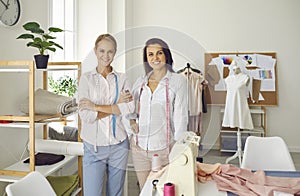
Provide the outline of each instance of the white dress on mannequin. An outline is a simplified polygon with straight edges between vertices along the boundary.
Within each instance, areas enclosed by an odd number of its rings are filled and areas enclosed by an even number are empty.
[[[249,79],[249,77],[241,72],[236,73],[228,76],[225,80],[227,91],[226,99],[225,108],[222,125],[224,127],[238,128],[245,129],[253,129],[253,124],[247,100],[248,87],[247,86]]]

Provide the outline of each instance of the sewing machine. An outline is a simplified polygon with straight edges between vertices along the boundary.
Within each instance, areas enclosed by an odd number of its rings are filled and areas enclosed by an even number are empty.
[[[197,195],[197,188],[196,165],[196,158],[198,155],[198,148],[200,140],[200,137],[193,132],[186,132],[174,145],[170,153],[169,158],[169,165],[167,169],[163,175],[159,180],[157,186],[157,192],[162,196],[163,192],[164,184],[169,182],[175,185],[175,196],[192,196]]]

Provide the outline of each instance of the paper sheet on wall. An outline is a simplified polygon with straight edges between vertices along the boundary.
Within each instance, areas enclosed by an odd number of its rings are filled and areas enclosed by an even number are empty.
[[[224,82],[223,75],[223,69],[224,65],[221,58],[218,57],[214,58],[213,58],[211,62],[208,64],[211,65],[213,64],[216,65],[220,75],[221,76],[219,82],[214,87],[215,91],[225,91],[226,89],[225,80]]]
[[[251,56],[253,60],[250,66],[247,67],[256,67],[256,69],[251,69],[247,70],[247,74],[252,77],[252,78],[257,80],[261,80],[261,84],[260,91],[275,91],[276,86],[275,79],[276,81],[275,74],[275,69],[276,59],[273,59],[272,56],[257,54],[255,54]]]
[[[257,73],[259,78],[260,79],[262,80],[261,85],[261,91],[275,91],[276,84],[275,79],[276,81],[275,69],[276,59],[274,59],[270,56],[258,54],[256,54],[257,65],[259,68]]]
[[[254,66],[258,63],[255,62],[257,62],[256,59],[256,54],[239,54],[238,56],[242,58],[243,60],[247,62],[248,66]]]

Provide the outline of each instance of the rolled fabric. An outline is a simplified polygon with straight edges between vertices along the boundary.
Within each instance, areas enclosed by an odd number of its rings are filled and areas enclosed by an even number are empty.
[[[83,143],[79,142],[60,141],[56,140],[51,140],[37,139],[35,143],[35,151],[38,152],[45,152],[58,154],[69,155],[73,155],[82,156],[84,153],[83,147]]]
[[[42,89],[37,89],[35,92],[35,114],[48,115],[53,115],[58,114],[65,115],[73,113],[77,111],[77,107],[76,100],[73,98],[65,96],[55,94],[46,90]],[[20,111],[27,114],[29,113],[29,98],[27,97],[20,105]]]

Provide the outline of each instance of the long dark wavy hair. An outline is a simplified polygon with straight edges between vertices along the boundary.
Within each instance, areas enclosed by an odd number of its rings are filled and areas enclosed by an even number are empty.
[[[173,60],[171,52],[167,43],[162,40],[158,38],[150,38],[145,44],[145,46],[143,50],[143,58],[145,73],[148,74],[149,72],[153,70],[150,66],[147,59],[147,51],[146,53],[147,48],[149,45],[158,44],[162,47],[163,52],[166,57],[166,65],[167,69],[171,72],[174,72],[172,65],[173,65]]]

